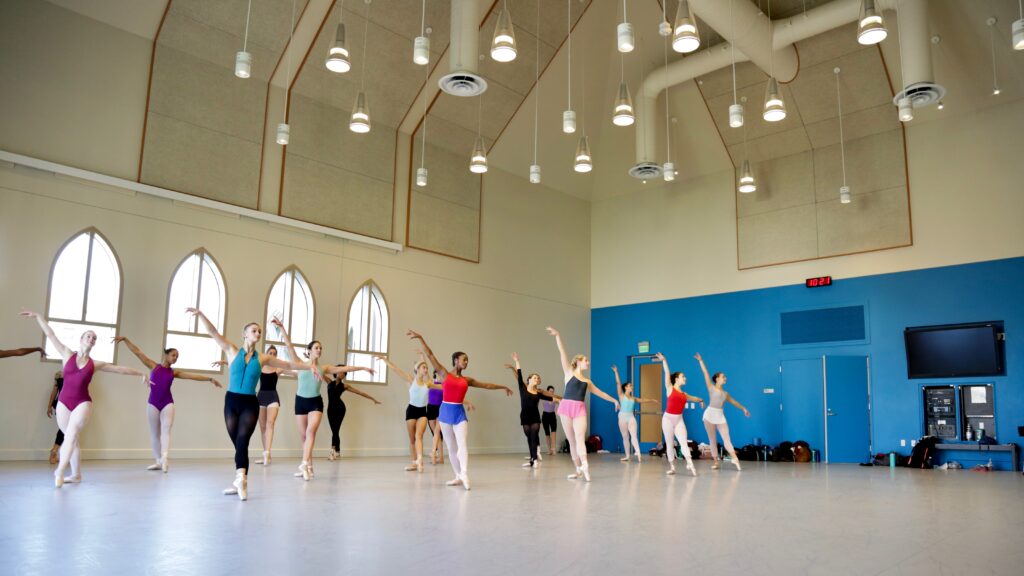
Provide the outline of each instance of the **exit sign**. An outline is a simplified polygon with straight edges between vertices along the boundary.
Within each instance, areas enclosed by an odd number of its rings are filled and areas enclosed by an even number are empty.
[[[816,287],[828,286],[832,285],[832,276],[822,276],[821,277],[809,278],[805,280],[805,286],[809,288]]]
[[[649,341],[638,342],[638,354],[648,354],[650,349]]]

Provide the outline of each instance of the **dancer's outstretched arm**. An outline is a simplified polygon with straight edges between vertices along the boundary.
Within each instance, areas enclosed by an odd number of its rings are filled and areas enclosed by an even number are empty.
[[[326,372],[336,376],[341,374],[345,374],[358,371],[365,371],[371,374],[375,373],[374,368],[354,366],[330,366],[323,369]]]
[[[379,405],[382,403],[372,396],[362,391],[347,383],[343,383],[345,389],[355,394],[363,397],[373,401],[375,405]]]
[[[229,364],[233,360],[235,355],[237,355],[239,348],[225,338],[205,315],[199,308],[189,307],[186,312],[195,316],[205,331],[218,345],[227,356]]]
[[[555,337],[556,343],[559,353],[565,379],[566,382],[573,376],[573,370],[565,349],[565,347],[559,331],[553,327],[549,326],[546,329],[549,334]]]
[[[24,317],[34,318],[42,331],[58,351],[65,362],[71,357],[74,352],[60,341],[53,330],[50,326],[45,318],[33,311],[23,308],[19,314]]]
[[[115,336],[112,340],[115,346],[119,343],[124,343],[128,348],[147,368],[151,370],[155,368],[157,364],[155,361],[150,358],[140,349],[125,336]]]
[[[699,363],[701,369],[704,377],[709,396],[710,396],[712,390],[713,384],[711,378],[704,362],[700,354],[696,352],[695,357]]]
[[[671,376],[671,372],[666,357],[659,351],[655,356],[656,359],[661,362],[663,371],[664,384],[666,397],[671,394],[672,387]]]
[[[41,347],[27,347],[25,348],[21,348],[9,350],[0,350],[0,358],[15,357],[23,356],[37,352],[45,359],[45,349]]]
[[[624,394],[622,385],[619,373],[617,366],[613,364],[611,367],[615,377],[616,385],[617,396],[621,399]]]
[[[414,377],[410,374],[406,372],[392,362],[382,353],[371,353],[372,356],[384,362],[396,374],[405,381],[410,384],[414,381]]]
[[[447,377],[448,371],[442,363],[440,363],[421,334],[413,330],[408,330],[407,335],[411,338],[419,341],[422,346],[424,352],[431,363],[442,378]]]
[[[270,321],[278,330],[280,332],[292,359],[298,361],[300,357],[295,347],[290,338],[290,336],[280,319],[275,317]]]
[[[209,382],[218,388],[223,388],[222,384],[214,378],[209,376],[191,373],[183,370],[174,369],[173,372],[176,379],[184,379],[203,382]]]
[[[589,379],[585,379],[589,390],[591,393],[615,405],[615,410],[618,411],[620,407],[619,401],[603,391],[598,387]]]
[[[505,385],[495,384],[477,380],[471,377],[466,377],[467,383],[469,386],[491,390],[505,390],[507,396],[512,396],[513,392],[511,388]]]
[[[746,408],[733,398],[730,394],[726,393],[726,400],[738,408],[743,411],[743,412],[746,417],[750,417],[750,412]]]

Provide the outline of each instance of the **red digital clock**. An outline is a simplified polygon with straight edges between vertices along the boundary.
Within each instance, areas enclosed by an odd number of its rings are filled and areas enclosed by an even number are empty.
[[[813,287],[817,287],[828,286],[832,285],[832,276],[822,276],[820,277],[810,278],[805,280],[805,286],[809,288]]]

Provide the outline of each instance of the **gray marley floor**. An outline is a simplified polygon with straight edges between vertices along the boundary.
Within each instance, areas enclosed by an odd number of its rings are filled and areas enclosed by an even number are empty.
[[[458,574],[866,574],[1024,574],[1024,476],[1013,472],[928,471],[833,465],[748,463],[740,474],[729,466],[712,472],[707,461],[698,462],[699,478],[664,476],[664,461],[622,464],[614,454],[592,458],[592,483],[566,480],[571,469],[567,455],[547,457],[539,470],[521,469],[517,455],[471,457],[472,492],[443,485],[451,476],[450,466],[428,466],[422,474],[404,472],[402,458],[316,460],[316,478],[309,483],[292,477],[296,461],[276,460],[272,466],[252,469],[249,502],[219,494],[234,476],[229,460],[174,460],[169,474],[146,471],[142,461],[86,461],[83,483],[55,489],[46,463],[0,463],[0,574]]]

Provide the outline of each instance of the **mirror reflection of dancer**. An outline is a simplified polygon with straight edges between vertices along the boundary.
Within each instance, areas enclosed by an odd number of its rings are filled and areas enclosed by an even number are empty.
[[[241,501],[247,500],[247,471],[249,466],[248,449],[250,439],[257,426],[259,406],[256,394],[256,388],[264,365],[283,369],[312,370],[309,364],[284,360],[259,352],[257,347],[262,336],[262,329],[260,323],[250,322],[242,329],[243,345],[241,349],[226,339],[199,308],[189,307],[186,312],[196,317],[206,332],[218,345],[226,355],[229,367],[229,387],[225,394],[224,413],[225,425],[234,448],[235,478],[231,487],[222,491],[226,495],[237,495]]]
[[[48,418],[53,418],[55,414],[57,406],[57,399],[63,386],[64,379],[62,371],[58,370],[54,376],[54,384],[49,398],[47,404],[46,414]],[[58,463],[59,454],[59,450],[64,441],[64,435],[59,426],[55,439],[49,455],[49,462],[52,466]]]
[[[452,486],[462,485],[466,490],[470,490],[470,482],[468,476],[468,449],[467,445],[468,425],[464,403],[464,399],[469,386],[491,390],[504,390],[508,396],[512,396],[512,390],[507,386],[480,381],[462,374],[469,365],[469,356],[463,352],[456,352],[451,355],[454,373],[447,370],[437,359],[422,336],[411,329],[406,334],[411,338],[419,340],[427,357],[443,379],[443,400],[439,415],[444,440],[448,448],[451,464],[456,477],[445,484]]]
[[[423,451],[423,437],[428,424],[428,404],[430,389],[435,388],[440,391],[443,387],[432,382],[428,365],[425,359],[421,357],[414,366],[413,375],[408,374],[382,354],[374,354],[374,356],[387,364],[395,374],[408,383],[409,387],[409,403],[406,409],[405,416],[406,429],[408,434],[411,463],[405,467],[405,471],[423,471],[422,455]]]
[[[628,463],[630,459],[630,447],[632,447],[638,463],[642,463],[642,457],[638,442],[637,425],[635,414],[635,408],[637,404],[650,403],[660,403],[655,399],[647,399],[634,396],[634,386],[632,382],[622,383],[617,367],[613,364],[611,368],[614,374],[620,406],[618,417],[619,430],[622,437],[625,456],[619,460]]]
[[[687,431],[682,415],[688,396],[682,392],[682,388],[687,381],[684,372],[670,372],[667,360],[663,354],[659,352],[655,357],[662,363],[666,398],[665,410],[662,420],[662,431],[664,437],[669,468],[665,474],[672,475],[677,474],[674,464],[675,454],[673,436],[678,440],[681,452],[686,460],[686,468],[693,476],[697,476],[688,444]],[[704,400],[694,396],[689,396],[689,400],[700,403],[703,407]]]
[[[151,438],[151,445],[156,461],[147,470],[161,470],[167,474],[169,467],[168,457],[171,438],[170,434],[175,414],[175,406],[171,391],[171,386],[176,378],[208,382],[219,388],[223,386],[213,377],[194,374],[172,368],[179,358],[179,350],[172,348],[165,349],[160,363],[155,362],[147,356],[125,336],[119,336],[112,339],[115,345],[123,342],[136,357],[151,371],[148,378],[148,383],[150,391],[147,406],[147,419],[149,423]]]
[[[543,410],[541,417],[541,422],[547,441],[549,455],[554,455],[557,436],[557,419],[556,410],[561,398],[556,396],[557,399],[542,401]],[[553,396],[555,395],[555,390],[553,386],[547,386],[547,392]]]
[[[295,403],[295,415],[300,439],[303,445],[303,454],[298,471],[293,475],[308,481],[314,477],[312,458],[316,435],[323,417],[324,405],[321,389],[321,383],[327,375],[335,377],[350,372],[364,370],[374,374],[373,368],[338,366],[320,366],[319,361],[322,355],[322,343],[314,339],[305,346],[305,356],[308,360],[311,368],[298,373]],[[281,322],[275,318],[273,322],[280,332],[292,358],[299,357],[287,331]]]
[[[145,375],[137,370],[91,359],[90,353],[97,340],[97,334],[91,330],[87,330],[80,336],[79,351],[73,351],[61,342],[46,320],[36,312],[22,308],[21,315],[25,317],[34,318],[45,335],[58,351],[65,363],[63,368],[64,384],[59,394],[56,412],[58,426],[64,434],[64,441],[59,451],[59,461],[54,474],[55,486],[59,488],[65,483],[78,483],[82,479],[80,465],[80,435],[88,421],[92,411],[92,400],[88,389],[94,374],[97,371],[139,376]],[[70,465],[71,475],[65,478],[64,471]]]
[[[721,435],[723,444],[737,470],[742,470],[738,457],[731,442],[728,424],[725,417],[723,408],[726,401],[743,411],[744,415],[749,418],[750,414],[746,408],[724,391],[726,380],[725,374],[717,371],[712,378],[709,373],[701,356],[698,352],[694,357],[699,362],[709,394],[709,403],[703,415],[703,420],[708,437],[714,459],[712,469],[720,469],[716,434],[716,430]]]
[[[524,383],[518,353],[512,352],[512,358],[515,366],[506,363],[505,367],[513,371],[516,376],[521,401],[520,414],[520,423],[527,439],[529,451],[529,462],[522,465],[526,468],[535,468],[540,458],[538,451],[539,445],[539,434],[541,423],[541,418],[538,407],[541,397],[556,401],[560,399],[551,392],[540,389],[541,379],[540,375],[532,372]]]
[[[587,356],[579,354],[569,360],[563,341],[558,330],[550,326],[546,328],[550,335],[554,336],[562,364],[565,383],[565,390],[557,412],[561,419],[569,445],[571,455],[577,471],[567,477],[572,480],[583,477],[585,481],[590,482],[589,468],[585,440],[587,424],[587,413],[584,401],[587,391],[615,405],[615,410],[619,410],[619,402],[596,386],[584,373],[590,366]]]
[[[340,398],[344,392],[348,391],[372,401],[376,405],[381,405],[380,401],[368,394],[347,383],[344,378],[347,371],[341,371],[336,374],[334,378],[327,383],[327,395],[328,399],[327,416],[332,435],[332,448],[327,459],[332,461],[340,458],[340,429],[347,411],[346,403]],[[345,364],[337,364],[335,368],[345,368]],[[350,371],[360,370],[362,368],[354,368]]]

